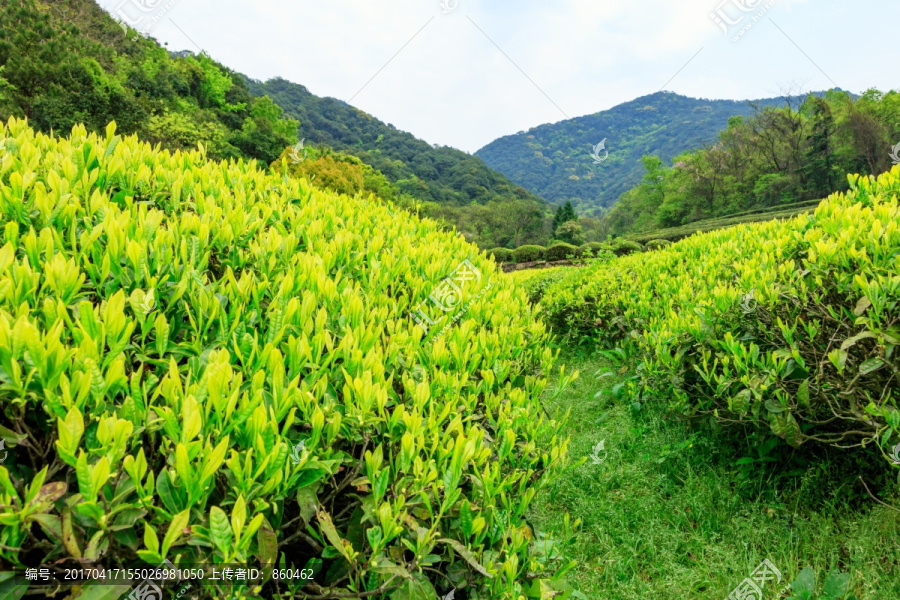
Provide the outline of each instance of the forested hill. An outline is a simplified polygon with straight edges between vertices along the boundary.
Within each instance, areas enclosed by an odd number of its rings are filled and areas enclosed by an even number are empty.
[[[170,150],[191,149],[201,143],[213,159],[241,158],[270,163],[301,138],[327,154],[331,145],[383,171],[396,194],[423,204],[424,214],[436,214],[439,208],[448,225],[459,225],[464,215],[470,222],[471,205],[499,204],[543,216],[548,209],[545,201],[485,166],[480,159],[451,148],[436,148],[336,99],[315,97],[302,86],[282,80],[254,83],[208,57],[187,52],[172,52],[132,30],[127,33],[93,0],[3,0],[0,4],[0,118],[23,117],[42,132],[69,130],[81,122],[91,131],[103,131],[108,123],[115,120],[121,133],[132,134]],[[495,227],[467,223],[471,239],[487,244],[502,243],[504,234]]]
[[[241,78],[206,56],[172,55],[153,40],[140,37],[133,30],[126,33],[94,0],[3,0],[0,4],[0,118],[23,117],[37,130],[67,132],[76,124],[84,124],[89,131],[102,131],[113,120],[122,134],[133,134],[169,150],[193,149],[202,144],[211,158],[257,159],[266,164],[280,156],[286,146],[297,143],[297,122],[283,117],[283,111],[268,98],[251,96]]]
[[[667,162],[683,152],[701,147],[716,140],[719,131],[726,129],[730,116],[750,116],[755,111],[749,101],[693,99],[670,92],[660,92],[624,103],[608,110],[539,127],[495,140],[475,153],[490,167],[499,171],[516,183],[554,203],[571,200],[581,214],[591,214],[595,208],[612,206],[623,192],[640,182],[645,170],[640,157],[653,154]],[[783,99],[764,99],[753,102],[762,107],[781,104]],[[598,151],[599,165],[592,156],[593,147],[604,140],[605,148]]]
[[[450,147],[436,147],[339,100],[312,94],[304,86],[277,78],[264,83],[247,79],[247,84],[253,95],[270,97],[292,117],[300,122],[300,137],[313,144],[323,144],[356,156],[382,173],[405,194],[431,202],[460,206],[472,203],[485,204],[491,200],[527,200],[543,203],[542,199],[510,181],[503,175],[487,167],[480,158]]]

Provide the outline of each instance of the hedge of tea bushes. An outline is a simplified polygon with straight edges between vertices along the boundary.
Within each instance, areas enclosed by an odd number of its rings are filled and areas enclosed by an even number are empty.
[[[668,400],[675,411],[694,416],[711,416],[725,423],[748,423],[770,430],[794,446],[810,441],[846,446],[877,442],[884,450],[899,442],[900,416],[897,407],[900,385],[900,211],[900,167],[876,179],[850,176],[851,191],[824,199],[813,214],[787,220],[745,225],[698,235],[653,252],[619,258],[607,264],[597,263],[544,289],[540,307],[543,318],[567,339],[630,350],[637,364],[645,396]]]
[[[278,564],[316,570],[314,584],[298,580],[277,588],[300,597],[435,598],[456,587],[470,598],[516,598],[526,590],[551,589],[558,568],[522,517],[547,476],[564,466],[567,450],[560,420],[548,416],[539,401],[556,358],[526,299],[475,246],[375,199],[333,195],[248,163],[207,161],[203,150],[171,154],[129,137],[88,135],[79,125],[66,140],[37,133],[13,119],[0,133],[6,155],[0,163],[0,403],[8,457],[0,467],[0,560],[7,566],[40,564],[130,566],[135,562]],[[427,339],[410,315],[464,259],[481,272],[464,292],[466,302],[491,286],[440,339]],[[271,598],[275,584],[259,592]]]

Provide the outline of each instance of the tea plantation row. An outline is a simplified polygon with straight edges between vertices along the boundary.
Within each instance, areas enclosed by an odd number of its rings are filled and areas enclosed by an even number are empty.
[[[469,599],[537,596],[564,585],[555,581],[566,569],[523,520],[537,491],[568,459],[562,419],[546,414],[540,401],[555,361],[545,329],[520,291],[500,277],[495,264],[462,239],[372,198],[337,196],[242,162],[213,162],[200,149],[169,154],[131,137],[89,135],[78,125],[66,139],[36,133],[23,121],[11,120],[0,132],[0,421],[8,456],[0,468],[0,560],[6,567],[159,564],[165,559],[179,565],[246,563],[313,569],[315,578],[240,588],[204,587],[199,593],[217,597],[272,597],[277,593],[316,598],[436,598],[454,589]],[[444,336],[426,335],[410,316],[423,304],[437,323],[460,316]],[[129,588],[88,587],[83,597],[117,598]],[[38,581],[28,594],[51,594]]]
[[[540,316],[569,342],[622,350],[635,364],[638,376],[633,388],[646,399],[666,403],[675,414],[708,419],[727,425],[749,425],[772,432],[794,447],[810,442],[850,448],[874,444],[882,448],[886,459],[900,436],[900,350],[900,166],[877,178],[850,176],[850,191],[830,196],[811,214],[787,220],[743,225],[694,236],[652,253],[595,262],[588,267],[529,278],[527,286],[540,302]]]

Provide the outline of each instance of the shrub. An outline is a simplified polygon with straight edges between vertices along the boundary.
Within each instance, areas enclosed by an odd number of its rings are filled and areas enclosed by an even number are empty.
[[[582,269],[578,281],[569,280],[547,289],[541,304],[544,318],[570,338],[584,337],[604,347],[623,346],[639,364],[643,393],[671,399],[671,409],[683,414],[717,418],[726,423],[743,423],[770,430],[793,446],[809,441],[840,446],[878,442],[884,447],[900,442],[900,415],[895,377],[900,367],[900,328],[897,317],[900,300],[900,167],[876,179],[850,176],[851,191],[824,199],[813,215],[734,227],[692,237],[654,253],[624,257]]]
[[[513,251],[505,248],[495,248],[487,251],[487,255],[492,258],[498,263],[502,263],[513,262],[514,258]]]
[[[562,281],[565,277],[571,277],[573,269],[562,267],[564,268],[541,269],[531,269],[511,272],[505,275],[514,281],[517,287],[522,289],[532,304],[537,304],[543,296],[546,290]]]
[[[542,260],[544,260],[544,255],[546,251],[545,247],[537,245],[525,245],[519,247],[514,250],[515,261],[518,263],[524,263]]]
[[[559,243],[547,248],[544,254],[544,259],[548,261],[557,261],[579,256],[580,254],[578,247],[565,243]]]
[[[672,241],[661,239],[647,241],[645,245],[646,249],[650,250],[654,250],[667,247],[671,245]]]
[[[473,245],[385,204],[338,196],[239,161],[211,163],[200,150],[170,154],[108,129],[104,139],[76,125],[69,140],[48,137],[13,119],[0,132],[8,155],[0,165],[0,371],[0,399],[9,455],[0,472],[0,558],[6,564],[91,563],[102,557],[106,567],[172,561],[178,564],[272,563],[314,570],[317,588],[300,579],[281,585],[279,595],[354,598],[363,589],[380,598],[396,583],[403,597],[432,597],[449,585],[466,587],[469,597],[518,597],[524,584],[546,586],[557,567],[541,553],[524,517],[545,476],[562,468],[567,455],[560,422],[546,415],[539,400],[556,357],[524,296]],[[475,269],[456,279],[468,304],[443,339],[427,339],[409,316],[465,260]],[[210,592],[219,597],[247,597],[249,590],[231,587]],[[253,597],[276,597],[271,582]]]
[[[598,242],[590,242],[583,245],[579,248],[580,255],[584,256],[593,255],[595,256],[602,251],[608,249],[610,245]]]
[[[619,256],[630,254],[643,251],[643,246],[636,242],[620,238],[613,241],[612,248],[613,253]]]

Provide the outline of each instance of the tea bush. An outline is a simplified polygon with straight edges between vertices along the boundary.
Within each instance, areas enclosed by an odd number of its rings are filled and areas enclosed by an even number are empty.
[[[613,241],[611,249],[615,255],[620,256],[643,251],[643,247],[640,243],[620,238]]]
[[[545,247],[537,245],[525,245],[519,247],[514,250],[515,259],[517,263],[533,262],[534,261],[544,260]]]
[[[897,409],[900,332],[900,167],[876,179],[850,176],[851,191],[824,199],[814,213],[789,220],[744,225],[695,236],[658,251],[590,265],[581,270],[577,279],[569,278],[545,290],[540,312],[563,335],[609,347],[622,347],[638,358],[640,381],[645,395],[670,399],[671,409],[686,415],[711,417],[727,424],[747,423],[770,430],[796,447],[808,440],[846,447],[878,441],[883,447],[900,432],[900,413]]]
[[[548,288],[555,285],[568,275],[571,274],[572,268],[548,268],[546,269],[529,269],[507,273],[505,276],[513,280],[517,286],[524,292],[528,299],[533,304],[537,304],[540,300],[545,292]]]
[[[646,249],[650,250],[654,250],[672,245],[671,241],[663,239],[657,239],[653,240],[647,241],[645,245]]]
[[[578,257],[580,254],[578,247],[567,243],[558,243],[548,247],[544,254],[544,259],[548,261],[553,261],[566,260],[567,258]]]
[[[504,248],[493,248],[495,249],[488,250],[486,254],[498,263],[514,262],[514,251]]]
[[[579,251],[582,256],[585,256],[591,254],[595,255],[600,252],[609,248],[608,244],[597,242],[589,242],[579,247]]]
[[[375,199],[333,195],[248,163],[207,161],[203,148],[170,154],[108,128],[105,139],[76,126],[67,140],[39,134],[13,119],[0,130],[0,225],[0,408],[9,457],[0,468],[0,558],[6,564],[133,566],[133,562],[191,564],[256,563],[314,569],[315,581],[280,583],[280,592],[327,598],[435,598],[453,586],[472,598],[513,598],[552,588],[561,568],[523,518],[537,490],[566,460],[567,442],[559,436],[563,421],[546,415],[539,400],[556,357],[525,298],[475,246]],[[472,268],[462,290],[467,312],[441,339],[428,340],[409,316],[466,259]],[[242,593],[274,597],[273,583]]]

